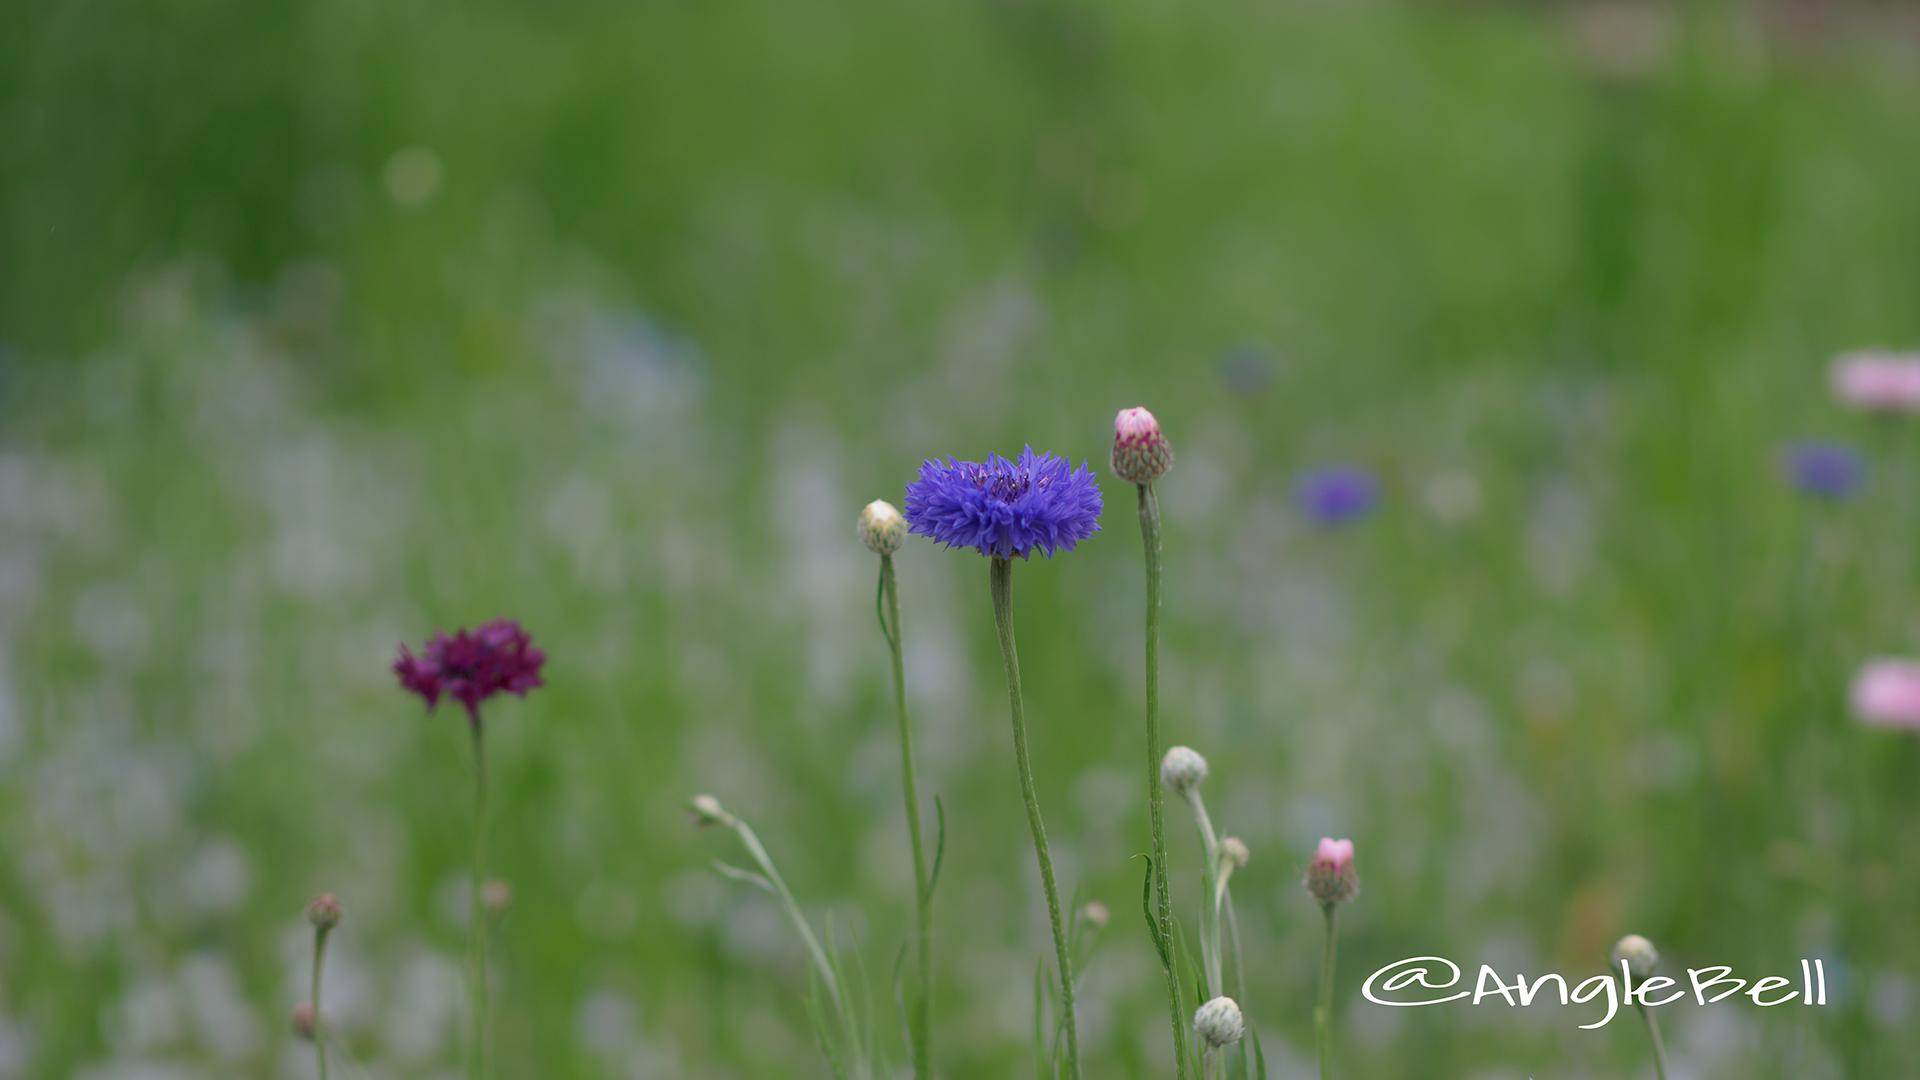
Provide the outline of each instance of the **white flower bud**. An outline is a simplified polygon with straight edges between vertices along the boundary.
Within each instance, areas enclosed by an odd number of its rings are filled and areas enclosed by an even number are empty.
[[[723,825],[731,827],[734,820],[715,797],[702,793],[691,798],[688,803],[694,826]]]
[[[1182,794],[1196,787],[1208,777],[1207,761],[1197,752],[1184,746],[1176,746],[1167,751],[1161,764],[1161,777],[1163,785]]]
[[[864,507],[857,524],[857,534],[862,542],[873,552],[880,555],[889,555],[900,548],[908,532],[907,522],[894,506],[883,500],[877,500]]]
[[[1241,1009],[1233,999],[1220,995],[1208,1001],[1196,1011],[1194,1019],[1195,1028],[1210,1048],[1219,1049],[1240,1041],[1244,1031],[1244,1022]]]
[[[1097,931],[1104,928],[1110,920],[1110,913],[1106,905],[1098,901],[1090,901],[1082,908],[1082,919],[1088,926]]]
[[[1250,859],[1250,853],[1245,843],[1236,837],[1226,837],[1220,841],[1219,849],[1221,862],[1225,864],[1231,863],[1232,867],[1237,868],[1244,867]]]
[[[1639,935],[1626,935],[1616,944],[1609,959],[1616,968],[1623,960],[1627,963],[1628,969],[1636,980],[1650,978],[1656,969],[1658,961],[1657,951],[1649,940]]]

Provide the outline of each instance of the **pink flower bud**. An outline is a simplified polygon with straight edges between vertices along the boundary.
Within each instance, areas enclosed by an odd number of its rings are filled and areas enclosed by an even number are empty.
[[[1920,663],[1910,660],[1882,659],[1870,662],[1859,671],[1852,684],[1850,695],[1851,710],[1864,723],[1920,731]]]
[[[324,933],[334,928],[340,921],[342,913],[338,900],[331,893],[324,893],[315,897],[309,904],[306,914],[307,919],[319,932]]]
[[[1122,409],[1115,418],[1115,438],[1111,460],[1115,474],[1125,480],[1138,484],[1148,484],[1164,475],[1173,463],[1173,453],[1154,416],[1146,408]]]
[[[310,1003],[301,1003],[295,1007],[291,1015],[291,1027],[296,1036],[305,1041],[313,1041],[316,1031],[313,1011]]]
[[[1833,361],[1829,373],[1830,387],[1841,404],[1862,410],[1892,412],[1920,412],[1920,355],[1879,350],[1865,350],[1842,354]]]
[[[1350,900],[1358,893],[1358,880],[1354,865],[1354,849],[1351,840],[1323,838],[1320,842],[1303,884],[1311,895],[1325,907]]]

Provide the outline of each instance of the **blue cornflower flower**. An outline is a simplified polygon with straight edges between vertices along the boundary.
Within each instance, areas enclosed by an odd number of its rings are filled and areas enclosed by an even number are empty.
[[[1071,552],[1076,542],[1096,533],[1103,500],[1086,462],[1073,472],[1066,461],[1045,453],[1036,455],[1029,445],[1015,462],[990,454],[985,463],[926,460],[921,466],[918,480],[907,485],[905,512],[912,533],[927,536],[950,547],[973,547],[984,555],[1005,559],[1018,556],[1025,560],[1036,546],[1050,557],[1057,549]]]
[[[1296,494],[1301,510],[1324,525],[1339,525],[1358,520],[1370,512],[1378,500],[1379,486],[1374,474],[1362,467],[1339,465],[1312,470],[1302,475],[1297,485]]]
[[[1865,479],[1866,465],[1862,458],[1850,448],[1841,444],[1801,441],[1787,445],[1782,452],[1782,466],[1789,480],[1804,493],[1828,499],[1843,499],[1853,494]]]

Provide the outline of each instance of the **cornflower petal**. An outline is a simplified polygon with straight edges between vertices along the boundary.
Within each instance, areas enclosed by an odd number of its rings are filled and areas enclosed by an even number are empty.
[[[1072,551],[1076,543],[1098,531],[1103,502],[1094,476],[1084,461],[1076,471],[1064,460],[1026,447],[1016,461],[990,455],[984,463],[928,460],[922,463],[918,479],[907,486],[905,510],[910,532],[929,537],[950,547],[971,547],[990,557],[1027,559],[1035,548],[1050,557],[1056,551]]]

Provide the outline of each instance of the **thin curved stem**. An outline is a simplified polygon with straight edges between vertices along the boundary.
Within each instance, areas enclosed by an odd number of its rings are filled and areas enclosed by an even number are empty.
[[[1234,999],[1244,1012],[1246,1005],[1243,956],[1234,908],[1229,890],[1223,890],[1227,932],[1234,963]]]
[[[481,893],[485,870],[487,810],[487,789],[482,725],[477,714],[471,718],[470,727],[473,745],[476,782],[472,863],[470,882],[469,941],[469,986],[472,1017],[472,1042],[469,1075],[475,1080],[487,1080],[489,1052],[491,1048],[488,992],[486,927]]]
[[[1193,814],[1203,847],[1206,893],[1203,899],[1201,944],[1204,973],[1209,998],[1223,994],[1220,924],[1224,885],[1220,877],[1219,842],[1198,787],[1194,785],[1184,790],[1182,794]]]
[[[1245,991],[1244,960],[1234,907],[1230,890],[1223,885],[1220,891],[1224,900],[1227,934],[1233,959],[1234,984],[1232,998],[1241,1008],[1244,1016],[1247,1009],[1247,997]],[[1236,1074],[1243,1077],[1248,1075],[1245,1067],[1248,1057],[1248,1044],[1250,1039],[1243,1037],[1233,1048],[1240,1067]]]
[[[902,762],[903,795],[912,854],[916,901],[919,995],[910,1018],[913,1066],[915,1080],[931,1080],[932,940],[932,896],[923,844],[909,716],[905,693],[903,651],[897,581],[890,553],[880,556],[881,625],[890,650]]]
[[[1667,1074],[1666,1060],[1663,1042],[1656,1018],[1644,1003],[1637,1001],[1636,1005],[1648,1029],[1653,1046],[1656,1069],[1658,1080],[1666,1080]]]
[[[327,1080],[328,1070],[321,1010],[321,978],[326,944],[330,928],[315,928],[314,957],[310,991],[310,1007],[313,1036],[316,1049],[318,1073],[319,1080]]]
[[[1012,623],[1010,593],[1010,560],[993,556],[990,571],[990,585],[996,622],[1005,666],[1019,778],[1045,894],[1061,982],[1063,1023],[1066,1047],[1068,1080],[1080,1080],[1074,996],[1074,982],[1070,944],[1064,929],[1054,873],[1032,777],[1016,647]]]
[[[810,927],[796,900],[754,831],[744,820],[730,815],[728,821],[771,886],[806,947],[820,977],[845,1021],[845,1007],[831,961]]]
[[[1146,759],[1156,912],[1160,941],[1172,940],[1171,906],[1167,873],[1164,833],[1164,793],[1160,774],[1159,685],[1159,625],[1161,602],[1161,546],[1157,500],[1150,483],[1138,485],[1138,514],[1142,533],[1146,576],[1145,649],[1146,722],[1147,733]],[[1187,1069],[1187,1027],[1181,1006],[1179,979],[1171,963],[1163,964],[1174,1040],[1177,1079],[1184,1080]]]

